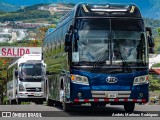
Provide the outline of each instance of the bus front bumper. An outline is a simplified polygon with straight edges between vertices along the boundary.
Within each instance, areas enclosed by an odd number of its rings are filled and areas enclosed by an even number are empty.
[[[43,98],[43,94],[44,96],[43,92],[19,92],[18,98]]]
[[[139,103],[145,103],[148,101],[145,99],[126,99],[128,98],[124,99],[112,98],[107,98],[101,99],[95,98],[93,99],[74,99],[74,102],[77,103],[85,103],[98,102],[113,103],[125,103],[123,102],[127,103],[125,102]]]

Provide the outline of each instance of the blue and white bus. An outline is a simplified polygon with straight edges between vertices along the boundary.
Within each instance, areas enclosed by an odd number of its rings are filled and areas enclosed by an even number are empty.
[[[153,42],[151,29],[145,26],[139,10],[136,5],[132,4],[93,4],[79,3],[68,13],[61,19],[54,31],[46,35],[43,44],[43,59],[46,64],[46,68],[44,69],[43,88],[45,92],[45,96],[47,101],[47,105],[56,105],[63,102],[63,109],[66,111],[71,110],[73,105],[79,105],[90,102],[91,106],[97,107],[106,106],[106,104],[117,105],[124,105],[125,111],[133,111],[136,103],[144,103],[148,102],[149,94],[148,60],[149,50],[153,53],[154,42]]]

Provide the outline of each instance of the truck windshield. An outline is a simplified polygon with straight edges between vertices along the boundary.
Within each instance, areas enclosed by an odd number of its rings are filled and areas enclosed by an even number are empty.
[[[24,63],[20,64],[20,75],[23,76],[41,76],[41,63],[32,64],[30,63]]]
[[[75,63],[73,64],[78,64],[87,62],[91,64],[93,64],[98,61],[104,63],[106,64],[104,65],[122,65],[124,60],[126,61],[128,65],[146,65],[147,59],[147,47],[145,47],[146,43],[146,39],[144,31],[144,26],[142,20],[131,20],[121,19],[123,20],[115,19],[99,19],[93,18],[95,19],[79,19],[78,18],[76,27],[78,31],[79,39],[77,43],[78,45],[78,50],[77,55],[79,55],[77,61],[72,61]],[[75,52],[74,47],[74,41],[73,44],[73,52]]]

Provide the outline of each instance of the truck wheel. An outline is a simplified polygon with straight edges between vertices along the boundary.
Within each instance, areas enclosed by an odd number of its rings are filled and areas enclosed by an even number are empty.
[[[127,112],[133,112],[135,107],[135,103],[126,103],[128,104],[124,104],[124,110]]]

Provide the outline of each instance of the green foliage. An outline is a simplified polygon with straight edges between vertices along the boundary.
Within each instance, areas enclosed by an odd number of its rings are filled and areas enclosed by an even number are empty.
[[[150,27],[152,28],[153,34],[154,37],[158,37],[158,31],[157,30],[160,26],[160,20],[156,20],[149,18],[143,18],[144,20],[145,26]]]
[[[155,64],[151,67],[160,67],[160,63],[156,63],[158,64]]]
[[[3,15],[0,16],[0,21],[4,22],[5,21],[16,21],[27,20],[41,18],[49,18],[50,16],[50,12],[49,11],[39,10],[31,10],[33,11],[20,12],[16,12],[10,13]]]
[[[0,10],[0,15],[3,14],[7,13],[5,12]]]
[[[150,83],[149,90],[152,91],[157,91],[158,90],[159,92],[160,88],[160,77],[159,79],[158,75],[152,75],[148,76],[150,77]]]
[[[154,50],[155,48],[155,54],[159,54],[160,52],[160,43],[159,45],[160,41],[160,20],[156,20],[149,18],[143,18],[144,20],[145,26],[153,28],[152,29],[152,31],[154,39],[155,45]]]
[[[158,35],[160,36],[160,27],[156,30],[158,31]]]
[[[6,105],[7,105],[7,101],[8,103],[7,98],[5,95],[3,99],[3,104]]]

